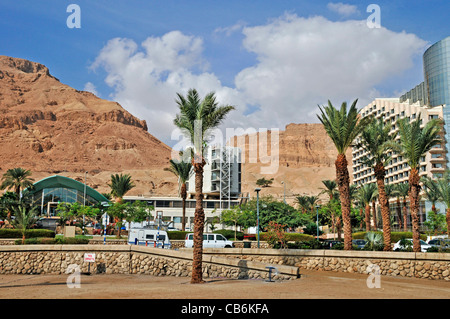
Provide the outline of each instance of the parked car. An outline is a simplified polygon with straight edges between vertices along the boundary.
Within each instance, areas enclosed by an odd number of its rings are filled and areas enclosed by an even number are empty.
[[[436,238],[428,241],[428,245],[430,245],[433,247],[441,248],[445,249],[450,248],[450,239]]]
[[[367,243],[367,241],[363,239],[354,239],[356,240],[352,240],[353,245],[360,249],[363,249]]]
[[[223,235],[219,234],[211,233],[204,233],[203,236],[203,248],[232,248],[233,246],[233,242],[226,239]],[[193,246],[193,233],[188,233],[190,234],[186,234],[185,241],[185,247],[188,248],[192,248]]]
[[[51,218],[45,217],[47,218],[40,218],[36,223],[36,228],[39,229],[48,229],[54,231],[56,231],[57,226],[59,223],[59,218]]]
[[[330,249],[338,245],[343,245],[343,242],[338,240],[325,240],[322,245],[323,245],[324,250],[325,249]]]
[[[421,247],[421,251],[424,252],[425,252],[432,246],[426,243],[425,241],[421,240],[420,241]],[[405,248],[400,244],[402,244],[402,240],[399,240],[398,242],[394,244],[393,249],[395,251],[397,251],[403,248]],[[411,248],[413,245],[413,240],[411,239],[404,239],[407,241],[411,244]]]

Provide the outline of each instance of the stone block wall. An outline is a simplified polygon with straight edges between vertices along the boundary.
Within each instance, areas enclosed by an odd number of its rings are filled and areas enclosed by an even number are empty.
[[[424,278],[450,281],[450,254],[442,253],[386,252],[358,251],[324,250],[286,250],[264,249],[239,249],[233,248],[219,252],[213,249],[205,250],[206,254],[214,255],[219,254],[222,256],[233,257],[241,259],[273,264],[294,266],[300,269],[347,272],[352,273],[360,273],[367,274],[369,266],[373,264],[379,267],[381,275],[407,277]]]
[[[147,247],[122,245],[23,245],[18,246],[0,246],[0,274],[65,274],[70,265],[78,265],[82,272],[100,273],[115,274],[145,274],[157,276],[182,276],[187,277],[191,275],[192,267],[192,252],[185,252]],[[231,258],[205,255],[203,259],[203,274],[205,278],[268,278],[267,264],[245,260],[241,260],[235,257]],[[285,266],[278,269],[278,274],[272,277],[275,280],[286,280],[298,278],[298,267]],[[84,253],[96,253],[95,263],[84,263]]]

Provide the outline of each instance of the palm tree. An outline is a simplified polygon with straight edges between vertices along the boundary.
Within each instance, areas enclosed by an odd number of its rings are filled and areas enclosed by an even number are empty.
[[[126,175],[120,174],[112,174],[111,177],[111,181],[108,185],[111,189],[111,195],[115,197],[117,199],[114,201],[122,203],[121,202],[123,201],[123,196],[130,190],[135,187],[135,184],[132,182],[131,177],[129,174],[124,174]]]
[[[37,211],[38,206],[32,207],[21,203],[13,208],[15,218],[13,223],[14,227],[20,229],[22,233],[22,244],[25,244],[26,230],[36,223],[37,219],[38,219],[36,209]]]
[[[301,195],[296,197],[296,201],[299,206],[299,210],[300,209],[302,213],[306,213],[309,209],[309,203],[308,196],[306,195]]]
[[[307,196],[307,200],[308,206],[312,216],[314,215],[315,206],[319,203],[319,197],[317,196],[311,195],[313,196]]]
[[[421,252],[419,228],[419,218],[418,214],[419,208],[420,180],[419,171],[421,158],[434,146],[443,142],[439,135],[441,128],[440,120],[434,119],[428,122],[421,128],[422,119],[419,113],[417,120],[410,122],[405,118],[398,120],[397,123],[399,129],[400,143],[392,143],[392,145],[407,161],[411,169],[409,176],[409,188],[410,210],[412,222],[413,242],[413,252]]]
[[[20,193],[22,189],[28,188],[32,188],[34,180],[30,176],[32,175],[31,171],[19,167],[19,168],[8,169],[6,173],[3,174],[2,180],[2,184],[0,185],[0,189],[4,190],[5,189],[13,189],[16,194],[18,199],[20,199]]]
[[[421,182],[423,183],[423,189],[425,197],[432,203],[432,210],[435,214],[437,212],[436,207],[436,202],[438,202],[441,198],[441,193],[439,188],[438,187],[438,182],[427,176],[425,176],[421,178]]]
[[[389,200],[386,195],[385,180],[386,171],[385,168],[391,161],[391,156],[387,154],[392,150],[391,144],[395,139],[397,133],[390,134],[391,127],[384,124],[383,118],[379,118],[372,121],[364,130],[361,134],[359,146],[364,151],[369,155],[362,157],[361,162],[372,168],[375,174],[379,197],[378,197],[381,210],[383,228],[384,250],[391,250],[391,232],[390,217]]]
[[[365,209],[365,216],[366,232],[370,231],[370,204],[372,201],[375,195],[377,190],[377,186],[373,183],[368,183],[370,184],[365,184],[361,187],[358,189],[357,196],[360,202],[364,205]]]
[[[186,206],[187,190],[186,184],[189,179],[192,167],[192,163],[190,161],[178,160],[174,160],[170,159],[170,167],[165,169],[166,170],[171,172],[178,177],[179,189],[179,193],[182,199],[182,231],[185,231],[185,218]]]
[[[336,182],[339,190],[344,228],[344,250],[352,250],[352,244],[350,210],[351,210],[349,189],[350,185],[350,179],[348,171],[348,163],[345,154],[355,139],[362,131],[370,119],[366,118],[359,119],[359,113],[356,107],[357,100],[355,100],[347,113],[347,102],[343,102],[339,111],[328,100],[328,106],[320,107],[321,115],[317,115],[323,125],[326,132],[333,142],[338,152],[337,158],[335,162],[336,172]]]
[[[436,183],[440,195],[440,199],[446,204],[446,217],[447,229],[447,233],[450,238],[450,177],[449,172],[446,172],[446,173],[443,178],[438,179]]]
[[[402,185],[400,184],[392,184],[392,197],[396,197],[396,210],[398,221],[398,225],[400,230],[402,227],[402,220],[401,209],[400,198],[401,196],[398,187],[398,185]]]
[[[336,193],[336,188],[337,186],[336,181],[332,180],[322,180],[323,185],[324,183],[325,188],[322,188],[322,190],[320,194],[326,194],[328,195],[330,200],[332,200],[334,197]]]
[[[396,191],[399,197],[403,198],[402,199],[403,204],[402,208],[403,212],[403,228],[406,233],[407,229],[408,221],[407,214],[407,203],[406,203],[409,192],[409,183],[405,182],[407,183],[402,183],[396,184]]]
[[[229,112],[235,108],[232,106],[219,106],[216,100],[215,93],[208,93],[202,101],[198,93],[195,89],[190,89],[185,97],[177,92],[178,99],[176,101],[180,111],[176,116],[174,123],[177,127],[181,129],[193,146],[192,157],[192,163],[195,175],[195,193],[196,204],[194,220],[194,235],[193,262],[191,283],[203,283],[202,272],[203,233],[205,218],[203,207],[203,168],[206,163],[204,157],[207,141],[211,134],[211,131],[219,126]]]

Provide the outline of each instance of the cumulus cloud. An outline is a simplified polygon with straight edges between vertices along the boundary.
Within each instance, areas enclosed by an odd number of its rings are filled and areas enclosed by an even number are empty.
[[[335,12],[344,17],[346,17],[359,13],[358,9],[355,5],[345,4],[341,2],[337,3],[331,3],[331,2],[327,4],[327,8],[332,11]]]
[[[161,37],[150,37],[139,45],[131,39],[116,38],[109,41],[97,56],[92,68],[103,68],[107,74],[105,82],[114,89],[112,97],[133,114],[147,121],[150,133],[170,145],[175,143],[169,139],[174,128],[173,119],[178,110],[175,101],[177,92],[184,94],[191,88],[195,88],[203,95],[214,90],[220,103],[235,105],[237,110],[230,113],[223,127],[262,128],[283,128],[290,123],[304,123],[317,122],[317,105],[326,103],[329,98],[335,105],[358,98],[360,108],[379,95],[376,86],[386,80],[399,74],[413,66],[413,58],[422,53],[427,43],[412,34],[394,32],[385,28],[375,29],[368,28],[365,21],[345,21],[333,22],[319,16],[306,18],[291,14],[287,14],[262,25],[245,27],[240,24],[244,38],[242,47],[257,56],[257,62],[243,69],[236,74],[233,88],[221,84],[219,76],[211,72],[204,51],[205,44],[202,38],[176,31],[169,32]]]

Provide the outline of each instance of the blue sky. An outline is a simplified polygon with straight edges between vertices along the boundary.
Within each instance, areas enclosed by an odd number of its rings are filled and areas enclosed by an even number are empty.
[[[313,108],[331,98],[338,103],[356,98],[365,103],[377,96],[395,96],[423,81],[421,55],[427,46],[449,36],[450,24],[448,17],[450,2],[445,0],[411,1],[308,1],[294,0],[160,1],[115,0],[77,1],[48,0],[32,1],[2,0],[0,4],[0,54],[27,59],[45,64],[60,81],[80,90],[89,89],[106,99],[115,100],[132,113],[148,121],[150,133],[170,144],[171,121],[169,109],[173,114],[175,94],[195,85],[203,92],[214,89],[224,102],[239,106],[239,110],[227,125],[281,128],[290,123],[316,122]],[[382,30],[352,32],[364,24],[369,14],[365,8],[372,3],[379,4]],[[330,57],[321,53],[334,51],[343,59],[358,50],[368,58],[357,65],[360,70],[351,70],[348,63],[337,59],[329,66]],[[71,29],[66,26],[67,6],[73,2],[81,7],[81,29]],[[355,82],[339,75],[352,74],[353,78],[360,76],[361,72],[373,72],[374,77],[362,77]],[[315,93],[320,78],[330,82]],[[303,46],[291,46],[296,40],[297,32]],[[289,88],[294,82],[303,93],[296,96],[295,87]],[[321,37],[330,37],[319,46],[314,46]],[[164,50],[173,50],[173,55],[164,56]],[[341,46],[334,41],[343,34]],[[373,42],[373,53],[362,49],[370,47]],[[149,66],[158,61],[162,67]],[[126,55],[117,60],[118,52]],[[332,30],[341,30],[339,34],[334,35]],[[154,120],[160,113],[163,120]],[[360,21],[359,27],[350,21]]]

